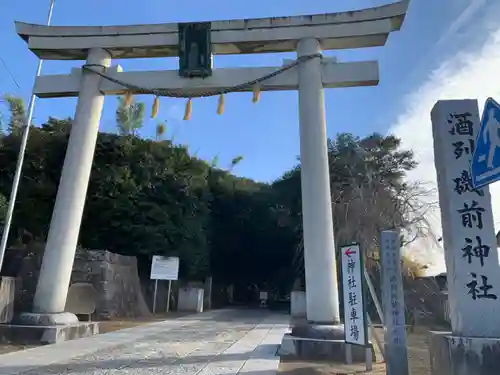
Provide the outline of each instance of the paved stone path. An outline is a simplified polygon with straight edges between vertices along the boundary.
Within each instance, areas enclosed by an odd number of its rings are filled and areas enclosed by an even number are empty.
[[[279,363],[276,353],[284,333],[288,332],[288,316],[261,311],[231,310],[219,310],[117,331],[78,340],[0,355],[0,375],[37,375],[60,374],[83,375],[139,375],[154,374],[177,375],[274,375]]]

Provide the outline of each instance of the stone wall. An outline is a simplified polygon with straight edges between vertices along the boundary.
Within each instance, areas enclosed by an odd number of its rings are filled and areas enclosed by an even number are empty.
[[[101,250],[85,250],[79,249],[76,253],[71,282],[87,282],[93,285],[99,295],[93,319],[104,320],[126,317],[146,317],[152,315],[144,299],[137,268],[137,262],[135,257],[124,256]],[[20,270],[19,277],[23,282],[16,295],[15,306],[16,312],[31,311],[34,294],[41,264],[42,254],[39,250],[34,255],[26,257]]]
[[[0,277],[0,324],[10,323],[12,321],[14,314],[14,300],[17,282],[18,280],[13,277]]]
[[[16,292],[14,304],[15,304],[15,313],[32,311],[32,305],[37,282],[43,256],[44,244],[40,243],[33,243],[30,248],[26,253],[24,258],[19,267],[17,274],[19,280],[19,284]]]
[[[142,291],[137,269],[137,262],[135,257],[125,256],[112,253],[107,251],[97,250],[78,250],[76,256],[73,271],[71,279],[71,283],[80,282],[87,282],[92,284],[98,293],[99,298],[97,304],[95,318],[102,320],[112,319],[122,317],[139,317],[150,316],[151,313],[145,301]]]

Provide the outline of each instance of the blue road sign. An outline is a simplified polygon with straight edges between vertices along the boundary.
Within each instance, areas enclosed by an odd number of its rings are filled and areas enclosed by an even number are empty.
[[[500,104],[491,98],[487,98],[480,123],[480,130],[478,132],[471,163],[471,177],[474,188],[480,188],[500,180]]]

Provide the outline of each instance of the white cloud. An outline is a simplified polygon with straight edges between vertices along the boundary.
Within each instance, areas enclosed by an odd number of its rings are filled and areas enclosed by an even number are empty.
[[[433,155],[433,140],[431,131],[430,112],[436,101],[448,99],[462,99],[477,98],[481,107],[487,97],[500,97],[500,34],[500,29],[497,25],[497,30],[492,30],[483,45],[475,46],[467,46],[467,49],[443,62],[439,68],[430,74],[426,82],[406,98],[400,115],[389,131],[402,139],[403,147],[413,149],[420,164],[417,169],[409,174],[410,180],[429,181],[435,186],[436,176]],[[490,186],[496,230],[500,229],[500,182]],[[439,264],[438,268],[444,268],[442,254],[436,246],[433,251],[425,253],[426,260]],[[433,230],[440,236],[441,232],[440,212],[435,212],[430,218]],[[417,243],[414,247],[421,246]],[[437,201],[437,196],[433,197]]]
[[[475,0],[470,3],[462,12],[458,18],[449,26],[447,30],[440,38],[435,45],[433,49],[435,50],[445,44],[447,40],[453,37],[462,27],[467,26],[472,17],[481,9],[483,8],[486,3],[486,0]]]

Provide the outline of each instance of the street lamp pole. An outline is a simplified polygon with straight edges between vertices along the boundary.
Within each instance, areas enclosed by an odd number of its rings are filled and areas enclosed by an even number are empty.
[[[23,130],[22,139],[18,156],[14,178],[7,210],[5,218],[5,223],[0,244],[0,271],[1,271],[6,250],[7,243],[16,199],[25,155],[30,128],[33,116],[34,108],[36,97],[33,89],[28,108],[28,113],[26,121],[27,122]],[[47,25],[50,26],[51,22],[55,0],[50,0],[50,2],[47,19]],[[41,73],[43,63],[43,59],[39,59],[36,72],[35,80]]]

